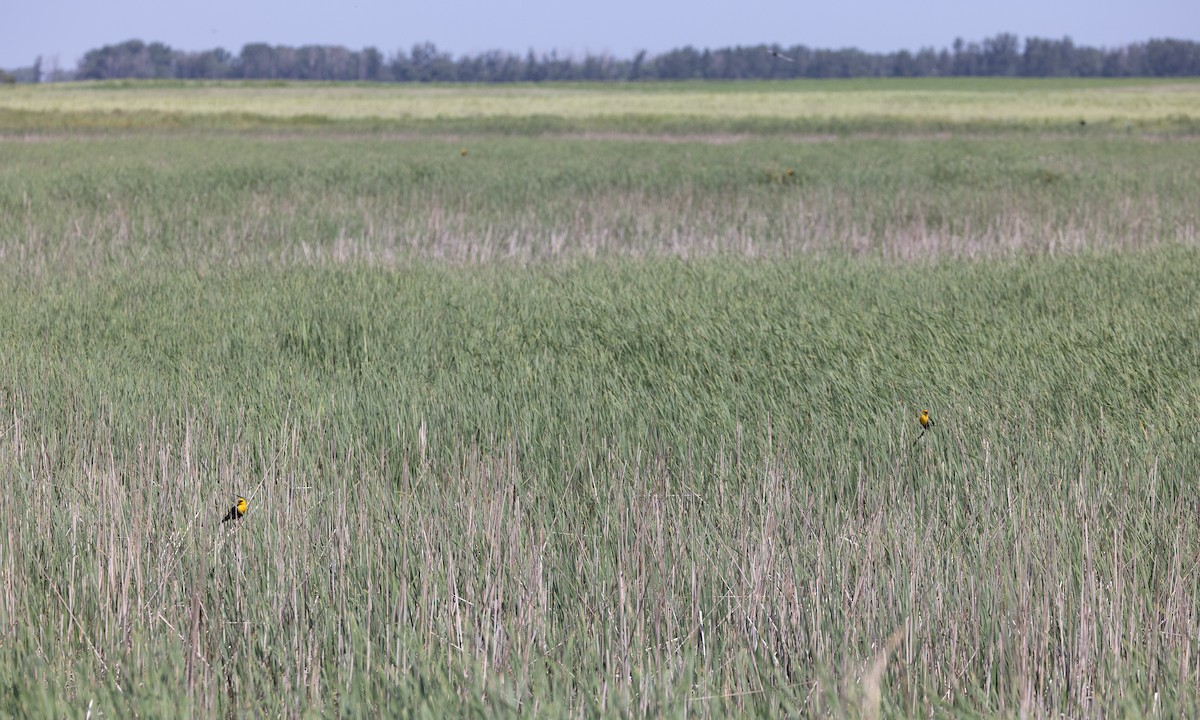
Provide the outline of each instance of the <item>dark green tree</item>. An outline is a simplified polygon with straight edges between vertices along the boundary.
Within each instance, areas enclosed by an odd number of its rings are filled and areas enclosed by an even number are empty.
[[[981,74],[995,76],[1008,76],[1017,74],[1021,59],[1019,51],[1019,41],[1016,35],[1009,33],[1002,33],[991,38],[985,39],[982,45]]]
[[[275,51],[270,45],[263,43],[252,43],[243,46],[239,58],[239,71],[238,76],[249,79],[272,79],[276,77],[276,64]]]

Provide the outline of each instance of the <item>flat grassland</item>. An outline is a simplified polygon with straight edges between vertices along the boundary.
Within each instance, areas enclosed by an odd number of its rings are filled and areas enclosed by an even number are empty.
[[[725,83],[574,84],[549,86],[538,84],[466,86],[378,84],[116,82],[18,86],[0,91],[0,127],[40,129],[62,125],[113,127],[180,123],[226,127],[268,123],[307,123],[464,130],[493,129],[511,133],[576,128],[619,128],[633,131],[742,129],[753,131],[823,130],[832,132],[934,128],[973,129],[1051,128],[1086,123],[1124,130],[1199,130],[1200,80],[1187,80],[984,79],[836,80]]]
[[[471,87],[136,83],[0,89],[0,632],[0,714],[22,716],[769,716],[1196,716],[1200,711],[1200,496],[1200,284],[1200,82],[951,81]],[[251,502],[243,520],[218,523],[240,493]],[[928,407],[936,424],[922,435],[915,417]]]

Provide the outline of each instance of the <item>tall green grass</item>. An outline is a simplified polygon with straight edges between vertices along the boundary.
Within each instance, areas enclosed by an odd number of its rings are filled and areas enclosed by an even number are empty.
[[[1200,710],[1196,566],[1200,545],[1192,470],[1198,462],[1197,143],[1089,125],[1060,133],[849,134],[838,137],[595,133],[531,139],[474,119],[430,137],[338,122],[183,130],[132,114],[126,134],[45,132],[0,140],[0,610],[0,714],[20,716],[798,716],[1194,716]],[[217,523],[240,493],[250,512],[233,526]],[[922,437],[915,417],[927,407],[937,425]]]
[[[5,469],[2,614],[5,712],[38,714],[163,712],[496,714],[834,714],[862,712],[864,674],[881,643],[899,629],[899,644],[880,682],[886,715],[1195,713],[1197,511],[1189,473],[1196,464],[1197,343],[1191,248],[1020,262],[895,264],[862,260],[589,262],[521,271],[430,266],[232,270],[205,276],[122,270],[82,279],[7,282],[2,313]],[[251,497],[251,512],[232,530],[215,523],[237,493]],[[918,440],[916,410],[931,408],[936,428]]]
[[[192,268],[319,263],[355,260],[394,265],[414,258],[466,264],[537,261],[602,256],[784,256],[825,252],[897,258],[1012,256],[1197,241],[1200,146],[1189,140],[1169,142],[1146,138],[994,139],[849,139],[821,143],[745,138],[731,142],[504,138],[485,136],[438,140],[387,137],[254,137],[175,133],[0,144],[0,246],[6,271],[86,274],[100,267],[182,262]]]

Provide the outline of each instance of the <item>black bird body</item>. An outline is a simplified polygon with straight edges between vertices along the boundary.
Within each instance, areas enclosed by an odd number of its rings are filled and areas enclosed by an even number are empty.
[[[229,511],[222,521],[222,523],[239,519],[246,513],[247,507],[247,502],[244,498],[239,496],[237,502]]]

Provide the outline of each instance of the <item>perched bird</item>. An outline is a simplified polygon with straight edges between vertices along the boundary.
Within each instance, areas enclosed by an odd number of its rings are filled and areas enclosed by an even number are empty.
[[[464,157],[467,156],[468,152],[466,148],[462,148],[461,150],[460,148],[460,156]]]
[[[246,514],[248,505],[246,499],[243,497],[239,496],[236,505],[232,507],[222,521],[222,523],[229,521],[239,519]]]
[[[794,59],[784,55],[778,52],[779,51],[772,50],[771,53],[772,56],[789,62],[794,62]]]
[[[934,423],[930,418],[928,410],[922,410],[918,418],[920,424],[922,428],[921,432],[914,441],[913,446],[915,446],[924,436],[926,431],[929,430]]]

